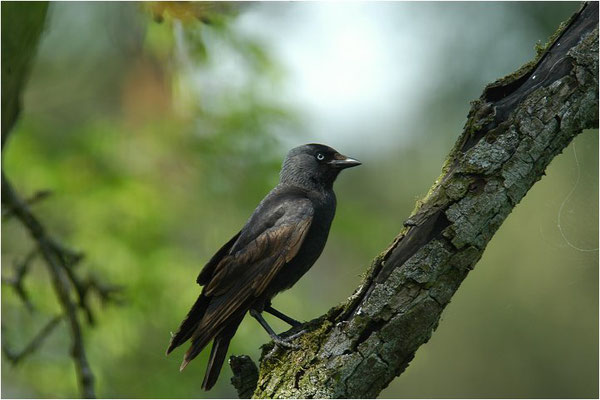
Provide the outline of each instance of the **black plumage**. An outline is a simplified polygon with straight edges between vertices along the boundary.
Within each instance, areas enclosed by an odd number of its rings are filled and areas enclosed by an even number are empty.
[[[358,161],[342,155],[330,147],[318,144],[309,144],[292,149],[287,155],[282,167],[279,184],[263,199],[240,232],[235,235],[212,257],[199,274],[196,282],[203,286],[202,292],[171,341],[166,354],[191,338],[191,345],[184,357],[181,370],[213,339],[213,344],[202,388],[208,390],[215,384],[226,355],[230,341],[246,313],[250,312],[263,326],[276,343],[286,346],[287,342],[276,335],[261,316],[261,312],[266,311],[293,325],[300,324],[271,307],[271,300],[278,292],[290,288],[314,263],[320,255],[325,245],[336,208],[336,199],[332,186],[337,176],[342,169],[360,165]]]

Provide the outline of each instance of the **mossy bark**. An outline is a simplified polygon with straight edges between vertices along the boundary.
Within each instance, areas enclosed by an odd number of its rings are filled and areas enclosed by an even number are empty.
[[[479,99],[473,103],[463,132],[448,157],[441,174],[427,195],[417,206],[392,244],[374,260],[360,286],[347,302],[304,326],[309,331],[295,340],[302,348],[294,351],[275,349],[269,358],[264,356],[273,348],[272,343],[264,349],[258,378],[237,379],[236,386],[243,382],[246,393],[253,386],[255,398],[375,398],[393,379],[404,371],[420,346],[428,341],[438,324],[443,310],[468,273],[476,264],[494,233],[535,182],[541,178],[550,162],[584,129],[598,127],[598,3],[588,3],[566,23],[561,26],[550,42],[533,61],[513,74],[487,86]]]

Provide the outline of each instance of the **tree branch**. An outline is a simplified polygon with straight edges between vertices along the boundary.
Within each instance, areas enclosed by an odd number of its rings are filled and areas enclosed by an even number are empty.
[[[243,356],[232,356],[229,360],[229,364],[234,374],[231,380],[232,385],[236,388],[239,398],[251,398],[258,378],[258,369],[252,360],[249,356],[241,355]]]
[[[3,283],[11,285],[28,308],[33,307],[22,283],[27,273],[31,259],[38,251],[44,259],[50,275],[56,296],[68,323],[71,339],[71,356],[74,361],[82,397],[95,398],[94,385],[94,378],[86,356],[80,320],[77,312],[78,308],[84,311],[90,324],[94,323],[94,317],[88,301],[90,293],[95,292],[103,302],[119,300],[114,296],[121,288],[103,283],[91,274],[85,279],[80,278],[74,269],[83,258],[83,253],[69,249],[47,233],[46,229],[30,209],[30,205],[45,198],[49,195],[48,191],[37,192],[31,199],[24,201],[16,192],[6,176],[3,168],[1,178],[2,202],[3,208],[2,215],[3,221],[14,216],[27,230],[37,246],[36,250],[30,254],[23,263],[17,264],[14,278],[2,278]],[[43,30],[48,6],[47,2],[27,3],[2,3],[2,33],[4,37],[2,43],[2,150],[19,116],[23,89],[27,79],[41,34]],[[4,355],[15,364],[37,349],[58,323],[56,317],[43,329],[21,353],[14,354],[3,344]],[[77,300],[72,299],[72,292],[76,294]]]
[[[11,286],[29,311],[35,310],[32,304],[27,291],[24,286],[24,279],[34,258],[37,253],[37,249],[32,250],[22,262],[18,262],[14,264],[14,277],[10,278],[2,276],[2,283]]]
[[[57,315],[49,321],[31,341],[27,344],[23,350],[17,353],[9,349],[7,344],[4,341],[4,334],[3,336],[2,349],[4,356],[14,365],[15,365],[34,352],[41,346],[48,336],[52,333],[54,329],[63,318],[63,315]]]
[[[29,198],[25,200],[25,203],[30,206],[46,199],[53,193],[48,190],[41,190],[36,192]],[[3,222],[9,219],[13,216],[13,210],[7,208],[2,211],[2,218]]]
[[[88,398],[94,398],[94,378],[85,353],[80,323],[77,314],[77,306],[71,298],[71,284],[69,280],[69,275],[72,265],[66,262],[69,258],[69,254],[65,254],[64,247],[57,245],[56,241],[47,235],[45,229],[34,214],[30,211],[26,203],[20,199],[2,172],[2,202],[12,209],[15,216],[23,224],[37,244],[40,252],[47,265],[57,297],[69,324],[72,345],[71,354],[75,362],[79,382],[83,397]]]
[[[420,346],[428,341],[438,324],[443,310],[468,273],[481,257],[488,243],[507,216],[544,172],[549,163],[584,129],[598,127],[598,2],[585,4],[556,34],[534,60],[514,73],[487,86],[480,98],[473,103],[463,132],[448,157],[440,176],[424,199],[419,202],[400,233],[389,247],[373,261],[363,282],[347,302],[305,326],[309,332],[296,340],[302,349],[295,351],[279,349],[274,357],[264,358],[273,345],[264,348],[254,398],[375,398],[393,379],[404,371]]]

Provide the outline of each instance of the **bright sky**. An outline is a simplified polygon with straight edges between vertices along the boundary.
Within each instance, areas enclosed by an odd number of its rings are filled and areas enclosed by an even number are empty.
[[[523,38],[532,34],[532,28],[505,4],[472,4],[351,2],[342,4],[334,2],[294,2],[262,4],[244,11],[236,22],[236,29],[246,34],[262,37],[289,74],[284,90],[276,94],[278,100],[296,106],[302,113],[310,140],[336,144],[343,143],[351,147],[368,145],[375,151],[390,142],[400,143],[421,132],[416,131],[423,118],[424,103],[434,97],[440,81],[454,78],[466,64],[477,65],[482,84],[514,70],[533,55],[533,40],[524,45]],[[481,93],[482,85],[465,104]],[[490,42],[501,52],[490,52]],[[489,59],[489,53],[495,53],[497,59]],[[460,51],[453,55],[452,48]]]

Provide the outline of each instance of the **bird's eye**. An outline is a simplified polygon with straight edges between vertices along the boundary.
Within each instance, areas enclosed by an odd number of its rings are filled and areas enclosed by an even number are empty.
[[[325,157],[323,153],[317,153],[316,158],[317,160],[321,161],[325,159]]]

